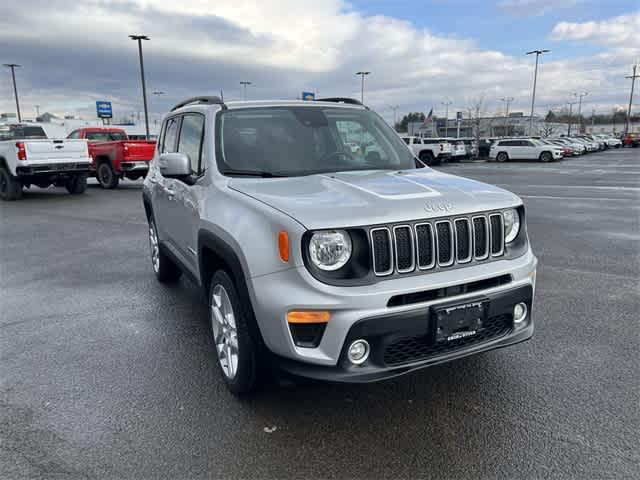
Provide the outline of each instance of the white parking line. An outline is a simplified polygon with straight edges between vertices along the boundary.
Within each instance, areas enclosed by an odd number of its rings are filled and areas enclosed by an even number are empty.
[[[572,200],[603,201],[620,201],[627,202],[630,200],[627,198],[621,198],[599,197],[582,197],[560,196],[554,196],[532,195],[518,195],[522,198],[539,199],[549,199]]]
[[[577,185],[536,185],[528,184],[524,185],[500,184],[496,184],[499,186],[526,188],[551,188],[574,189],[588,189],[607,190],[611,190],[632,191],[636,191],[640,192],[640,187],[611,186],[599,186]]]

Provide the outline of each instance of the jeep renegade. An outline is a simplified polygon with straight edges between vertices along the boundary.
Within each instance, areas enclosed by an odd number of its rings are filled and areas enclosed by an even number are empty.
[[[309,101],[224,102],[217,97],[196,97],[180,103],[164,118],[155,154],[143,190],[153,271],[161,282],[175,281],[184,273],[206,292],[217,366],[232,393],[253,391],[263,373],[263,365],[274,363],[292,374],[331,381],[368,382],[389,378],[421,368],[527,340],[533,335],[532,309],[537,261],[529,245],[522,200],[512,193],[490,185],[435,171],[422,163],[383,119],[356,100],[340,98]]]

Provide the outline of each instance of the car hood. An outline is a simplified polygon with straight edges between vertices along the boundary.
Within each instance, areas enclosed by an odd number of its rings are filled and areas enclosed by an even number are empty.
[[[514,194],[494,186],[424,168],[401,171],[358,171],[272,179],[234,178],[229,181],[229,188],[245,194],[287,214],[309,229],[340,228],[399,222],[478,212],[520,205],[522,201]]]

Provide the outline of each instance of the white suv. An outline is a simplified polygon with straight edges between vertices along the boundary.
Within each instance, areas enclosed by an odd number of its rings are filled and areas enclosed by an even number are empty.
[[[498,140],[493,143],[490,149],[490,158],[500,162],[504,162],[508,160],[515,159],[519,160],[522,159],[538,159],[543,162],[548,162],[561,159],[564,156],[562,147],[546,144],[535,139],[525,139],[512,139]]]

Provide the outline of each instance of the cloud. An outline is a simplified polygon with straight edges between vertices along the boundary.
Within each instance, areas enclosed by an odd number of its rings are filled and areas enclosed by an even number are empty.
[[[553,10],[564,9],[576,6],[577,4],[582,2],[583,0],[503,0],[498,3],[498,7],[505,12],[515,16],[541,16]]]
[[[640,11],[616,17],[600,21],[592,21],[580,23],[562,22],[558,23],[553,29],[551,33],[551,38],[555,40],[587,41],[597,44],[616,47],[634,47],[637,49],[640,42]]]
[[[14,61],[24,66],[17,73],[24,112],[33,111],[36,104],[60,114],[78,112],[91,116],[97,99],[112,99],[116,116],[142,110],[137,49],[127,34],[144,33],[152,38],[143,44],[148,91],[161,90],[168,93],[160,98],[150,97],[150,110],[157,119],[180,99],[200,94],[215,94],[224,88],[225,98],[241,97],[240,80],[250,80],[249,98],[293,98],[305,90],[319,91],[321,95],[356,96],[360,95],[360,83],[354,72],[365,69],[373,72],[366,80],[365,101],[388,118],[392,116],[391,105],[400,105],[401,111],[438,109],[445,98],[454,101],[452,108],[463,110],[472,99],[483,94],[491,104],[491,113],[500,108],[499,97],[516,96],[513,107],[525,109],[529,101],[534,66],[530,57],[507,55],[499,51],[482,49],[472,40],[434,34],[411,23],[387,16],[365,16],[341,0],[217,0],[185,0],[178,2],[143,0],[56,0],[25,0],[0,3],[0,43],[3,47],[2,63]],[[579,57],[572,60],[553,61],[553,55],[544,58],[540,67],[537,97],[542,110],[545,104],[564,102],[571,91],[597,89],[603,93],[590,95],[590,101],[604,105],[623,101],[618,93],[625,80],[618,77],[620,65],[627,64],[638,49],[614,47],[593,57]],[[11,84],[6,71],[0,73],[0,111],[14,111]]]

